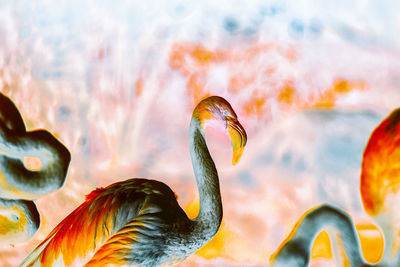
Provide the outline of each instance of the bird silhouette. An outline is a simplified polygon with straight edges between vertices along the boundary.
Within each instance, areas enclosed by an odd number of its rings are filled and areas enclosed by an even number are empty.
[[[213,96],[201,101],[193,111],[189,133],[189,144],[192,163],[199,193],[200,205],[198,216],[192,220],[188,218],[176,199],[174,192],[164,183],[154,180],[136,178],[112,184],[107,187],[94,190],[86,197],[86,201],[77,208],[60,223],[54,229],[42,243],[22,262],[20,266],[50,266],[54,265],[95,266],[114,265],[156,266],[166,263],[178,263],[207,243],[216,233],[220,226],[222,218],[222,205],[217,170],[208,150],[205,139],[204,131],[207,121],[216,120],[223,122],[231,138],[233,149],[233,156],[232,163],[236,164],[240,158],[247,140],[246,132],[237,119],[235,112],[227,101],[221,97]]]
[[[383,232],[384,242],[384,252],[379,263],[375,264],[366,263],[362,256],[359,239],[352,220],[345,212],[333,206],[326,204],[307,212],[299,221],[288,238],[271,258],[272,266],[307,266],[310,258],[311,249],[315,238],[324,227],[331,226],[339,232],[343,247],[351,266],[357,267],[362,266],[376,266],[383,267],[400,266],[400,249],[396,241],[399,237],[397,223],[399,216],[397,209],[398,198],[400,187],[400,170],[399,166],[400,158],[400,109],[395,109],[373,130],[364,151],[361,167],[360,184],[361,199],[366,212],[373,217]]]
[[[362,202],[365,210],[368,214],[372,216],[383,232],[384,240],[384,253],[381,261],[389,266],[400,266],[400,259],[399,228],[398,223],[400,218],[400,214],[398,210],[398,203],[400,195],[400,116],[400,107],[390,113],[372,132],[364,151],[361,168],[360,183],[360,190]]]
[[[33,201],[25,200],[20,200],[6,199],[0,198],[0,243],[9,244],[26,241],[34,235],[37,231],[40,225],[40,216],[35,204]]]
[[[353,222],[350,216],[341,209],[329,204],[324,204],[310,210],[303,215],[299,220],[287,239],[281,245],[275,253],[271,256],[270,260],[272,267],[303,267],[308,266],[310,259],[311,251],[314,240],[321,231],[329,227],[333,229],[339,233],[340,239],[345,253],[351,267],[379,266],[367,264],[362,255],[359,238]],[[340,264],[341,258],[337,254],[336,257],[338,266],[344,266],[344,264]]]
[[[0,93],[0,171],[1,175],[0,184],[0,197],[10,199],[23,199],[32,200],[58,189],[64,184],[71,156],[67,148],[60,142],[48,131],[41,129],[27,132],[22,118],[17,108],[9,98]],[[31,170],[24,165],[24,157],[35,157],[40,159],[42,166],[37,170]]]
[[[26,131],[25,125],[23,119],[14,103],[5,94],[0,93],[0,242],[20,242],[29,239],[37,230],[40,224],[40,216],[35,204],[32,200],[58,189],[63,185],[66,175],[70,160],[70,154],[67,148],[55,138],[52,134],[45,130]],[[40,159],[41,165],[39,168],[33,170],[24,164],[24,159],[30,157]]]

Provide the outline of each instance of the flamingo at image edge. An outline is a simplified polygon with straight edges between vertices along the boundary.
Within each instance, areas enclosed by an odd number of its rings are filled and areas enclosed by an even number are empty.
[[[31,131],[27,131],[24,121],[15,103],[6,95],[0,92],[0,244],[11,244],[28,240],[36,233],[40,225],[40,215],[34,200],[39,197],[57,190],[62,187],[65,181],[71,156],[67,148],[47,130],[39,129]],[[35,165],[26,164],[25,158],[36,158],[41,164]]]
[[[132,179],[112,184],[105,188],[99,188],[93,191],[86,197],[86,201],[65,218],[32,253],[19,266],[104,266],[108,265],[119,266],[125,265],[146,266],[155,266],[167,263],[176,263],[182,261],[209,241],[218,231],[222,218],[222,207],[217,170],[208,150],[204,135],[204,129],[208,120],[218,120],[223,122],[231,138],[233,149],[233,166],[239,161],[247,140],[246,132],[237,119],[235,112],[227,101],[221,97],[213,96],[202,100],[193,111],[189,133],[191,158],[199,192],[200,204],[199,215],[191,221],[177,202],[174,192],[165,184],[156,180],[142,179]]]
[[[339,232],[344,251],[349,263],[353,267],[369,266],[384,267],[400,266],[400,255],[396,241],[398,233],[396,231],[398,215],[396,206],[400,187],[400,172],[398,163],[400,158],[400,109],[396,108],[376,128],[372,133],[364,150],[361,169],[360,189],[363,205],[368,214],[374,217],[379,225],[384,237],[384,252],[380,261],[375,264],[370,264],[365,261],[361,252],[360,243],[354,224],[350,216],[340,209],[328,204],[321,205],[305,213],[296,225],[289,236],[272,256],[271,261],[272,266],[281,267],[303,267],[309,264],[312,245],[317,235],[326,227],[332,227]],[[340,256],[335,255],[337,263],[341,262]]]

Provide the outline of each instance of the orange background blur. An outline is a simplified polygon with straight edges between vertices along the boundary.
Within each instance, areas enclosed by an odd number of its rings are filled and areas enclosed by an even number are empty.
[[[125,1],[43,1],[0,2],[0,90],[15,101],[29,129],[45,128],[56,135],[71,151],[72,158],[66,182],[62,189],[40,198],[36,202],[41,215],[41,228],[30,241],[20,244],[0,244],[0,266],[15,266],[68,214],[79,205],[94,188],[132,177],[149,177],[165,182],[177,193],[179,202],[192,217],[196,216],[198,196],[188,149],[188,129],[192,110],[198,101],[209,95],[220,95],[231,103],[248,135],[248,142],[238,166],[231,166],[231,148],[226,134],[207,128],[207,142],[219,172],[224,210],[223,225],[214,240],[178,266],[268,266],[269,257],[286,237],[302,214],[318,204],[329,202],[342,208],[351,215],[357,226],[366,259],[376,261],[382,248],[380,234],[362,207],[359,188],[362,153],[372,131],[400,102],[400,41],[396,38],[400,25],[398,4],[394,1],[381,1],[379,5],[366,1],[337,1],[331,5],[326,1],[206,1]],[[334,266],[328,238],[323,233],[314,247],[311,266]]]

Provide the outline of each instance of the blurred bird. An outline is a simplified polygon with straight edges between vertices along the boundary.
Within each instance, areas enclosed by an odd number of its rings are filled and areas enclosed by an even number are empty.
[[[33,201],[25,200],[18,200],[4,199],[0,198],[0,243],[7,244],[12,244],[25,241],[31,238],[37,231],[40,225],[40,216],[35,204]]]
[[[384,236],[384,254],[381,261],[389,266],[400,266],[400,240],[399,229],[400,213],[398,207],[400,196],[400,107],[390,113],[373,131],[364,150],[361,168],[360,185],[360,189],[361,197],[364,208],[369,215],[371,215],[380,227]]]
[[[49,132],[41,129],[27,132],[22,118],[17,108],[9,98],[0,93],[0,198],[11,199],[23,199],[32,200],[58,189],[64,184],[71,157],[69,150]],[[37,158],[42,162],[40,168],[33,170],[26,167],[23,159],[28,157]]]
[[[311,249],[315,238],[322,229],[327,226],[332,226],[339,232],[343,246],[351,266],[400,266],[400,248],[398,242],[398,222],[400,218],[397,207],[400,194],[400,170],[399,166],[400,158],[400,109],[396,109],[381,122],[372,133],[364,150],[361,168],[360,188],[361,198],[365,209],[368,214],[374,217],[384,235],[384,253],[379,263],[372,265],[365,262],[361,253],[359,241],[351,218],[345,213],[339,209],[329,205],[323,205],[305,214],[299,221],[287,240],[281,246],[275,254],[271,257],[271,261],[274,266],[307,266],[310,258]]]
[[[339,233],[340,239],[345,253],[351,267],[355,267],[378,266],[376,265],[369,265],[364,259],[362,255],[359,239],[351,217],[341,209],[328,204],[324,204],[305,213],[299,220],[287,239],[282,244],[276,252],[271,257],[270,262],[273,267],[304,267],[309,265],[312,246],[317,235],[325,228],[330,227]],[[344,266],[344,264],[340,264],[341,258],[339,255],[335,255],[337,260],[337,266]]]
[[[206,145],[204,134],[204,128],[207,121],[214,120],[222,121],[231,138],[234,153],[232,163],[236,164],[240,158],[247,140],[246,132],[238,121],[235,112],[227,101],[220,97],[214,96],[205,99],[199,103],[193,111],[189,133],[191,158],[200,198],[200,207],[198,216],[191,221],[179,205],[172,190],[165,184],[156,180],[140,179],[131,179],[113,184],[105,188],[100,188],[93,191],[86,197],[86,201],[65,218],[33,252],[24,260],[20,266],[99,266],[114,265],[156,266],[166,263],[178,263],[207,243],[218,231],[222,218],[222,207],[217,170]]]
[[[58,189],[62,186],[65,180],[70,160],[70,154],[67,148],[55,138],[52,134],[45,130],[26,131],[25,125],[23,119],[14,103],[5,94],[0,93],[0,243],[10,243],[26,241],[34,235],[39,227],[40,223],[40,216],[35,204],[32,200],[43,195]],[[40,160],[41,166],[31,169],[25,163],[25,158],[36,158]]]
[[[400,113],[400,109],[396,109],[379,124],[372,133],[364,150],[361,167],[360,192],[365,211],[374,218],[383,233],[384,241],[384,253],[379,263],[372,265],[365,262],[361,253],[359,241],[351,218],[341,210],[329,205],[323,205],[314,209],[302,217],[288,238],[271,258],[271,263],[275,266],[307,266],[310,258],[311,249],[315,238],[322,229],[327,226],[332,226],[339,231],[343,246],[351,266],[400,266],[400,250],[398,230],[398,222],[400,218],[397,206],[400,195]]]

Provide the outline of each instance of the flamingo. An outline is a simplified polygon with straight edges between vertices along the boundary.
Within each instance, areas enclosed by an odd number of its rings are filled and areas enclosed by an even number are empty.
[[[361,168],[360,183],[360,190],[363,207],[368,214],[373,217],[382,230],[384,237],[384,253],[381,261],[390,266],[400,266],[399,223],[400,214],[397,206],[400,195],[400,170],[399,166],[400,158],[400,107],[390,113],[372,132],[364,151]]]
[[[33,200],[38,197],[58,189],[63,185],[66,175],[70,160],[70,154],[67,148],[55,138],[52,134],[45,130],[26,131],[22,117],[14,103],[4,94],[0,93],[0,242],[17,242],[26,241],[34,235],[40,226],[40,215]],[[42,166],[33,170],[24,165],[24,157],[36,157],[40,159]]]
[[[93,191],[86,197],[86,201],[77,208],[60,223],[54,229],[40,245],[22,262],[20,266],[71,266],[104,266],[108,265],[119,266],[124,265],[147,266],[155,266],[167,263],[171,264],[181,261],[207,243],[216,233],[220,226],[222,218],[222,205],[217,170],[207,147],[204,134],[205,124],[211,120],[222,121],[230,136],[233,148],[233,166],[239,161],[247,140],[246,132],[237,119],[235,112],[226,100],[216,95],[203,100],[195,107],[190,124],[189,135],[189,143],[191,159],[199,193],[200,205],[198,216],[194,220],[189,219],[178,203],[173,191],[165,184],[159,181],[146,179],[136,178],[112,184],[104,188],[99,188]]]
[[[332,226],[338,230],[347,256],[351,266],[400,266],[400,259],[399,246],[394,240],[398,238],[396,230],[396,223],[398,219],[397,206],[400,184],[400,171],[398,163],[400,159],[400,108],[392,111],[372,132],[364,151],[361,168],[360,189],[361,197],[364,208],[369,215],[373,216],[383,233],[384,241],[384,251],[381,261],[376,264],[367,264],[362,256],[358,237],[352,220],[344,211],[327,204],[320,206],[305,214],[299,221],[289,237],[271,258],[272,264],[276,266],[306,266],[309,261],[312,244],[318,233],[326,226]]]
[[[271,265],[275,267],[303,267],[308,266],[310,260],[310,256],[313,243],[318,234],[326,227],[330,227],[338,231],[341,240],[343,245],[344,251],[349,261],[351,267],[382,266],[385,265],[371,265],[366,262],[362,255],[359,238],[353,222],[350,216],[341,209],[329,204],[323,204],[312,209],[304,214],[299,220],[289,236],[278,249],[270,258]]]
[[[42,129],[31,131],[26,131],[23,120],[17,108],[9,98],[0,93],[0,197],[8,199],[21,199],[32,200],[58,189],[64,184],[71,156],[67,148],[60,142],[49,132]],[[24,157],[36,157],[40,159],[42,167],[36,170],[31,170],[24,165]]]

